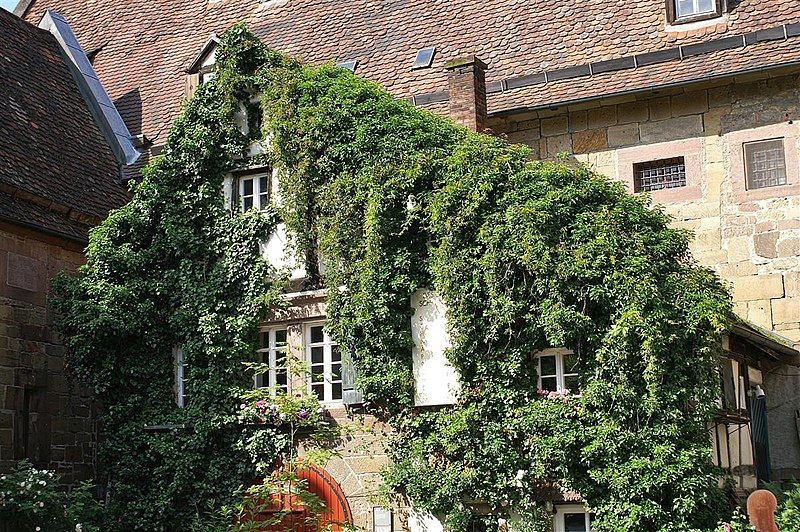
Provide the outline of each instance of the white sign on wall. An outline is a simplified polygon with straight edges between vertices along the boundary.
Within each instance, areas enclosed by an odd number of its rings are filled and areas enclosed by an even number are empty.
[[[447,329],[446,306],[441,298],[436,292],[421,288],[412,297],[411,304],[415,311],[412,317],[411,329],[414,346],[412,351],[413,361],[413,372],[415,380],[415,406],[447,405],[455,403],[459,385],[457,372],[446,358],[444,353],[450,346],[450,337]]]

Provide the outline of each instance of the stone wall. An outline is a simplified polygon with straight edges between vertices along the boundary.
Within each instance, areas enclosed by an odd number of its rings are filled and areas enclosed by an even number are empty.
[[[800,117],[800,75],[783,73],[780,77],[744,77],[725,82],[706,83],[652,93],[627,96],[557,108],[490,118],[492,131],[506,135],[510,141],[531,145],[535,158],[550,159],[565,151],[574,161],[585,162],[606,176],[624,181],[632,191],[633,163],[682,156],[686,159],[687,187],[652,192],[653,201],[674,217],[674,226],[693,230],[692,254],[700,263],[713,269],[731,286],[736,313],[742,317],[800,343],[800,170],[798,166],[800,126],[792,120]],[[781,138],[785,139],[788,185],[745,191],[742,142]]]
[[[55,470],[62,476],[62,483],[70,484],[75,481],[93,478],[96,471],[96,423],[97,407],[89,393],[70,381],[65,374],[65,349],[53,326],[53,314],[47,304],[50,278],[63,269],[73,270],[84,261],[81,245],[3,223],[0,227],[0,471],[7,471],[19,460],[27,458],[37,467]]]
[[[360,530],[373,530],[373,507],[386,507],[386,502],[381,497],[381,469],[390,464],[385,450],[388,434],[391,429],[371,416],[357,414],[352,416],[343,408],[333,408],[329,411],[342,430],[342,436],[333,448],[334,454],[324,468],[336,479],[348,500],[353,516],[353,524]],[[406,530],[407,508],[394,500],[393,514],[394,530]]]

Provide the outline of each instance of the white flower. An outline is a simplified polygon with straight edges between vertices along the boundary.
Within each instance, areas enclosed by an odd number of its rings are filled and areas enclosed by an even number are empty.
[[[39,532],[40,530],[41,532],[41,527],[37,526],[35,527],[35,531]]]
[[[81,532],[83,530],[82,525],[83,524],[78,523],[77,525],[76,523],[75,530],[77,532]]]
[[[38,483],[38,484],[42,486],[46,486],[47,482],[43,480],[39,480]]]
[[[42,501],[41,501],[37,503],[40,508],[45,506],[45,503]]]

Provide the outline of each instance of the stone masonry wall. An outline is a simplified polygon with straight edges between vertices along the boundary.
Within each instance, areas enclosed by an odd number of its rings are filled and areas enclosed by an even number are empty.
[[[535,158],[550,159],[564,151],[575,161],[585,162],[604,175],[627,182],[631,190],[633,163],[679,156],[686,156],[687,190],[675,189],[653,192],[652,199],[674,218],[674,226],[693,230],[692,254],[700,263],[713,269],[731,286],[736,313],[745,319],[800,343],[800,170],[797,166],[800,128],[792,119],[800,119],[800,75],[784,73],[782,77],[743,77],[724,84],[717,82],[648,94],[627,96],[554,109],[490,118],[490,126],[495,133],[507,135],[510,141],[531,145]],[[748,191],[744,187],[742,142],[785,138],[788,185]]]
[[[88,392],[69,380],[65,374],[65,349],[53,326],[53,315],[47,304],[50,278],[63,269],[72,270],[84,262],[82,246],[10,225],[0,225],[0,471],[7,471],[21,459],[27,458],[38,468],[52,469],[60,474],[65,485],[81,480],[93,478],[96,472],[96,421],[97,407]]]

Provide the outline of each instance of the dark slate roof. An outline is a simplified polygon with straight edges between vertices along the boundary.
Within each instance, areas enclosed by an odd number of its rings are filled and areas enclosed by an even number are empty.
[[[1,9],[0,12],[0,104],[0,218],[85,240],[89,224],[106,216],[109,210],[127,202],[129,198],[126,186],[118,182],[119,166],[97,124],[92,117],[67,65],[54,36]]]
[[[179,112],[185,71],[212,33],[220,34],[234,22],[243,21],[268,45],[315,63],[358,60],[357,74],[379,82],[398,97],[420,96],[419,101],[437,102],[425,96],[447,90],[444,62],[473,53],[489,64],[486,79],[490,86],[508,88],[521,78],[551,73],[550,82],[491,93],[490,106],[493,111],[560,103],[571,99],[596,98],[624,88],[637,90],[678,77],[701,76],[697,64],[710,67],[717,75],[733,75],[754,44],[762,66],[800,61],[800,52],[780,44],[800,39],[792,33],[800,20],[797,0],[728,0],[729,12],[709,23],[667,28],[664,0],[583,0],[476,0],[453,2],[438,0],[173,0],[164,3],[147,0],[105,0],[97,3],[80,0],[25,0],[19,4],[27,19],[37,23],[46,9],[54,9],[67,18],[87,51],[99,50],[93,64],[132,133],[143,133],[157,144],[163,143],[166,131]],[[667,60],[678,52],[678,46],[688,53],[688,75],[680,61],[589,76],[589,64],[618,59],[625,65],[634,57],[661,51]],[[418,49],[437,47],[431,68],[411,70]],[[584,72],[582,78],[552,80]],[[764,29],[760,36],[771,39],[761,43],[754,33]],[[784,34],[786,24],[793,30]]]

